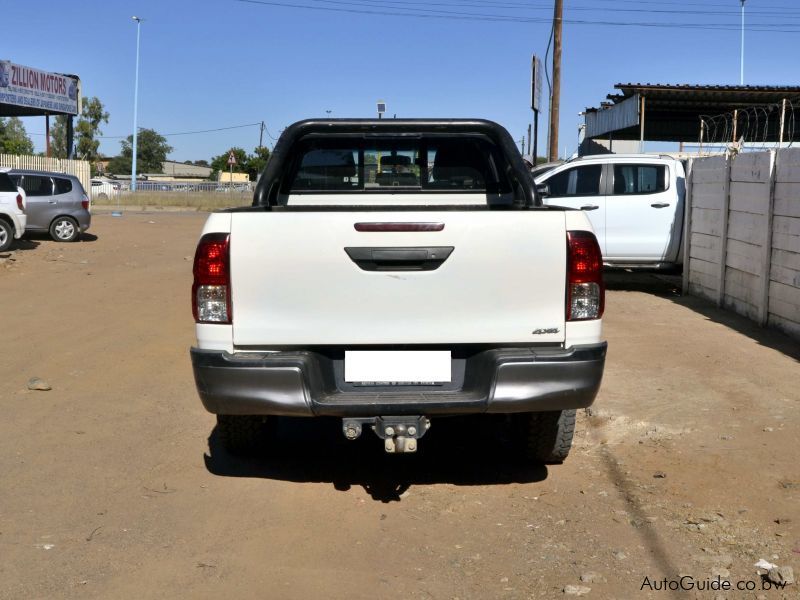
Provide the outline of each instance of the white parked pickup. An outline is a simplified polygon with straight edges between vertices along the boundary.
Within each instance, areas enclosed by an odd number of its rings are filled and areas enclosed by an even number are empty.
[[[604,263],[611,266],[654,268],[674,268],[682,263],[682,236],[685,194],[686,189],[684,168],[681,161],[664,155],[632,154],[607,154],[588,156],[566,162],[536,177],[536,184],[545,204],[579,209],[587,214],[602,250]]]
[[[536,461],[561,462],[570,450],[576,409],[592,404],[602,379],[606,348],[601,332],[604,295],[600,250],[584,212],[543,206],[534,191],[533,181],[505,128],[484,120],[305,120],[285,129],[258,184],[252,206],[213,213],[205,225],[196,251],[192,296],[198,344],[190,350],[197,388],[205,408],[216,415],[218,436],[232,453],[251,450],[265,439],[265,428],[273,416],[339,416],[345,437],[357,439],[365,428],[374,429],[388,453],[413,452],[435,416],[481,413],[507,414],[527,456]]]

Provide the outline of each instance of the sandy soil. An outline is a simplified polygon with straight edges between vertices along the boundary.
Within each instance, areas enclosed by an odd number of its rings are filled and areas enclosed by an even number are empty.
[[[491,434],[460,435],[475,422],[436,420],[416,456],[386,456],[374,435],[348,444],[334,422],[282,421],[277,455],[238,461],[226,455],[215,442],[214,418],[203,410],[195,392],[188,355],[194,337],[189,302],[191,256],[205,216],[197,213],[127,213],[121,218],[97,214],[90,234],[82,243],[58,244],[40,236],[0,256],[0,328],[3,344],[0,385],[0,598],[558,598],[581,593],[590,598],[798,598],[798,585],[765,592],[753,564],[762,558],[800,573],[800,350],[789,339],[675,293],[670,278],[610,273],[606,320],[610,348],[603,387],[591,415],[582,412],[572,455],[564,465],[544,468],[521,465]],[[715,578],[757,586],[753,592],[655,592],[655,583],[685,575],[702,582]],[[49,382],[51,391],[29,391],[26,384],[34,375]]]

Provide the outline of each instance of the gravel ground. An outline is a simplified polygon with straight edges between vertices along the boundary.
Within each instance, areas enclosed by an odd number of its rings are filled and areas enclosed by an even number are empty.
[[[799,350],[789,339],[675,292],[676,278],[620,272],[608,273],[606,333],[610,345],[604,383],[592,411],[580,413],[573,452],[565,464],[556,467],[524,466],[482,420],[436,420],[416,456],[386,456],[377,437],[346,443],[335,421],[281,421],[275,455],[239,461],[223,453],[216,441],[213,417],[204,412],[195,392],[187,350],[194,340],[189,299],[192,254],[205,214],[164,212],[96,215],[90,234],[80,243],[61,245],[39,236],[0,256],[0,326],[4,347],[0,368],[0,557],[0,598],[387,598],[771,598],[798,598],[798,584],[770,590],[753,565],[760,559],[800,573]],[[685,576],[684,585],[727,581],[735,590],[658,591]],[[28,390],[34,376],[51,389]]]

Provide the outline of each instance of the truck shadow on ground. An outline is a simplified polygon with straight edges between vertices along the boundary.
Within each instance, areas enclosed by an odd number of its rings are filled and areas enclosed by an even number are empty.
[[[756,323],[732,311],[719,308],[712,302],[706,299],[682,294],[682,276],[678,274],[667,274],[650,271],[629,271],[618,269],[608,269],[603,273],[607,290],[616,291],[641,292],[668,299],[674,303],[689,309],[716,323],[723,325],[754,340],[761,345],[778,351],[795,360],[800,362],[800,344],[776,329],[762,328]]]
[[[524,462],[508,440],[501,421],[479,416],[433,419],[430,431],[420,440],[418,452],[404,455],[387,455],[383,449],[383,442],[370,431],[365,431],[357,441],[346,441],[341,432],[341,420],[324,418],[310,419],[277,418],[270,445],[262,453],[249,457],[231,456],[221,445],[215,428],[209,438],[209,453],[204,456],[206,468],[214,475],[233,477],[253,477],[298,482],[330,482],[336,490],[347,491],[353,486],[361,486],[374,500],[384,502],[400,501],[407,490],[413,486],[446,483],[465,486],[539,482],[547,478],[547,467]]]

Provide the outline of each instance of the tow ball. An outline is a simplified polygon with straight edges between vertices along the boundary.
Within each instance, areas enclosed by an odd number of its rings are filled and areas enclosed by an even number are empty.
[[[343,418],[343,433],[348,440],[354,440],[359,438],[365,426],[369,426],[379,438],[384,439],[384,448],[387,453],[407,453],[416,452],[418,447],[418,441],[427,431],[430,427],[430,420],[422,416],[407,416],[399,417]]]

